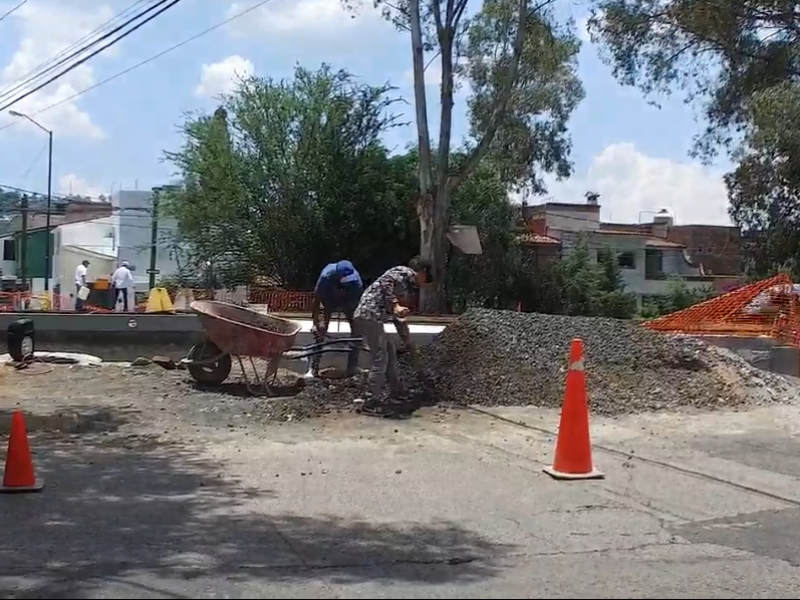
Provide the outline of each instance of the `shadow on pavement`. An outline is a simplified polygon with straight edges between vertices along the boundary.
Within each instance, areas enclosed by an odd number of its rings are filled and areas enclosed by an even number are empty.
[[[501,567],[495,562],[514,549],[491,542],[452,523],[391,525],[259,512],[255,500],[275,494],[268,490],[247,490],[222,474],[221,465],[204,461],[186,449],[141,436],[93,435],[62,437],[40,434],[31,437],[37,472],[46,484],[42,494],[0,496],[0,598],[83,598],[124,585],[131,597],[186,598],[209,592],[165,591],[191,589],[192,581],[204,581],[202,590],[218,579],[228,585],[245,584],[385,581],[390,582],[465,583],[495,576]]]

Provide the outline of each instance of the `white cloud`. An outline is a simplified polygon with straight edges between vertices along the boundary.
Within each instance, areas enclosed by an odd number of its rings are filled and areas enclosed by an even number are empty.
[[[652,219],[652,213],[663,208],[671,209],[677,224],[712,224],[729,225],[727,194],[721,174],[696,163],[674,161],[669,159],[650,157],[640,153],[632,143],[617,143],[609,146],[594,158],[587,172],[577,174],[565,182],[552,182],[549,186],[549,193],[555,201],[572,202],[582,202],[587,191],[600,192],[601,216],[603,220],[618,222],[637,222]]]
[[[17,49],[0,73],[0,88],[5,94],[30,77],[28,73],[64,50],[113,16],[113,10],[108,6],[50,0],[31,0],[11,15],[4,24],[9,30],[12,21],[18,35]],[[71,71],[56,81],[13,106],[16,111],[32,115],[96,83],[92,64],[102,58],[98,56]],[[55,131],[60,135],[101,138],[104,134],[85,111],[81,111],[76,98],[35,117],[42,125]],[[37,85],[29,82],[6,99],[12,98],[23,91],[29,91]],[[9,115],[0,115],[0,124],[8,123]],[[23,120],[19,127],[35,127]],[[102,56],[114,55],[104,52]],[[48,74],[54,75],[57,71]]]
[[[231,55],[219,62],[202,65],[200,81],[195,90],[195,95],[213,98],[221,94],[230,92],[235,88],[238,78],[253,74],[255,70],[253,63],[249,60],[239,55]]]
[[[94,199],[105,193],[99,186],[93,185],[73,174],[69,173],[60,177],[58,181],[58,193],[64,195],[68,195],[87,196]]]
[[[234,33],[245,35],[257,33],[267,33],[276,37],[293,38],[298,35],[312,37],[319,42],[321,37],[327,39],[349,36],[357,29],[369,30],[383,21],[380,12],[372,6],[372,2],[367,2],[356,12],[344,9],[341,0],[274,0],[231,24]],[[247,5],[239,3],[233,3],[227,13],[228,18],[246,9]]]

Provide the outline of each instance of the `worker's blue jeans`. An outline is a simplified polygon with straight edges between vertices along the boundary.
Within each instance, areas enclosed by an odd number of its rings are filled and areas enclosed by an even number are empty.
[[[114,288],[113,304],[113,308],[115,309],[121,294],[123,301],[123,312],[129,312],[128,289],[126,288],[118,288]]]

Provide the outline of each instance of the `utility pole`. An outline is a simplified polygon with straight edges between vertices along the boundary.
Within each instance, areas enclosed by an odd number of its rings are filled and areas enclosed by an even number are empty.
[[[161,187],[153,187],[152,192],[151,225],[151,239],[150,262],[150,268],[148,269],[149,279],[149,290],[155,288],[156,276],[158,272],[157,267],[158,222],[159,196],[161,192]]]
[[[21,239],[19,251],[19,255],[20,271],[19,275],[22,285],[22,291],[25,291],[25,287],[27,278],[27,257],[28,235],[28,223],[29,201],[28,197],[25,193],[21,198],[20,207],[22,215],[21,234]]]
[[[52,177],[53,155],[53,134],[51,130],[47,130],[48,136],[48,165],[47,188],[46,215],[46,247],[45,274],[44,287],[45,295],[49,298],[50,281],[52,273],[52,245],[51,218],[52,196]]]
[[[52,179],[53,155],[53,132],[25,113],[24,114],[10,109],[9,114],[14,117],[26,119],[42,131],[48,135],[48,171],[47,188],[46,221],[45,227],[46,231],[45,269],[44,290],[49,291],[49,285],[52,272],[52,254],[51,231]],[[26,272],[26,265],[23,258],[26,254],[21,254],[21,270],[23,277],[23,285]],[[27,230],[27,212],[23,212],[23,226],[25,233]],[[22,248],[27,247],[27,233],[23,235],[25,241]],[[25,205],[27,210],[27,198],[25,198]],[[72,190],[70,182],[70,196]]]

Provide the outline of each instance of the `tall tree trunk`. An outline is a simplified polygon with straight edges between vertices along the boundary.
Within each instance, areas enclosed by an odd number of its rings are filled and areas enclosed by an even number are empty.
[[[438,271],[436,264],[439,259],[440,235],[435,211],[438,203],[435,196],[436,192],[433,179],[432,156],[428,123],[425,76],[424,52],[420,13],[420,0],[409,0],[409,22],[412,45],[412,60],[414,79],[415,109],[419,152],[419,185],[420,195],[417,209],[420,225],[420,255],[434,263],[434,275]],[[419,308],[424,312],[437,312],[437,306],[440,302],[434,288],[433,295],[426,290],[421,295]]]
[[[446,274],[446,261],[449,244],[447,237],[449,225],[449,190],[445,189],[443,195],[435,197],[430,194],[423,195],[420,201],[419,209],[421,241],[420,248],[420,255],[433,263],[435,282],[432,286],[421,291],[419,311],[429,314],[440,314],[446,310],[446,299],[444,285],[444,278]]]
[[[453,0],[448,0],[445,4],[445,13],[443,18],[440,1],[434,0],[432,6],[441,58],[440,103],[441,108],[439,134],[436,162],[436,174],[435,197],[426,196],[420,215],[421,243],[421,255],[433,262],[435,285],[423,291],[420,301],[421,310],[428,313],[441,313],[446,311],[445,281],[447,256],[449,244],[446,236],[449,228],[450,188],[449,180],[453,101],[453,37],[459,14]]]
[[[433,191],[433,176],[430,137],[428,124],[427,103],[424,74],[425,70],[424,59],[424,51],[420,13],[420,0],[409,0],[409,11],[412,47],[412,60],[414,81],[415,113],[418,134],[419,158],[419,174],[420,192],[422,196]]]
[[[425,312],[441,313],[446,309],[445,287],[446,261],[449,244],[447,237],[449,226],[450,199],[453,192],[487,154],[507,107],[518,73],[520,59],[525,39],[529,0],[517,0],[518,25],[512,47],[512,55],[506,77],[492,110],[491,124],[458,172],[451,173],[449,161],[452,129],[453,94],[453,45],[455,32],[467,6],[467,1],[446,0],[443,13],[441,0],[432,0],[431,6],[436,28],[442,67],[440,94],[441,109],[436,169],[436,181],[433,180],[432,156],[428,126],[424,76],[424,57],[420,17],[420,0],[409,0],[409,20],[412,42],[415,97],[420,154],[420,198],[418,208],[421,238],[420,249],[421,256],[431,261],[434,267],[435,285],[423,291],[420,300],[420,309]]]

